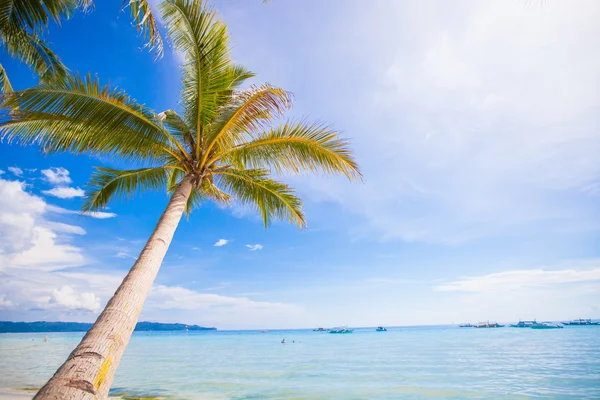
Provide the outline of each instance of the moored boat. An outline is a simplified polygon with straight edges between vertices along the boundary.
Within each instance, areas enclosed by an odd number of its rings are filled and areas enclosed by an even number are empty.
[[[322,332],[326,331],[324,328],[320,327],[319,328],[313,329],[313,331],[318,332]]]
[[[531,327],[539,325],[539,323],[535,320],[528,321],[524,321],[518,320],[520,321],[516,324],[511,324],[510,326],[514,328],[531,328]]]
[[[563,322],[564,325],[579,326],[581,326],[600,325],[600,322],[594,322],[593,323],[591,319],[583,319],[579,318],[579,319],[572,320],[568,322]]]
[[[459,324],[458,326],[462,328],[469,328],[476,327],[476,325],[470,323],[467,323],[463,324]]]
[[[495,322],[491,322],[487,321],[488,322],[481,322],[475,327],[478,328],[500,328],[505,326],[503,325],[501,325]]]
[[[346,327],[336,327],[338,328],[333,328],[329,330],[329,333],[336,334],[346,334],[353,333],[354,329],[349,329]]]
[[[554,323],[548,322],[541,322],[543,323],[539,323],[533,326],[530,327],[533,329],[562,329],[563,327],[562,325]]]
[[[383,332],[387,331],[387,329],[383,327],[380,326],[376,328],[376,331],[379,332]]]

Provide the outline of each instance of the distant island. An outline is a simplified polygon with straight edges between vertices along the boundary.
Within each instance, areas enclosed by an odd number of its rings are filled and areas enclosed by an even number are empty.
[[[44,321],[28,322],[22,322],[0,321],[0,333],[17,333],[40,332],[87,332],[91,327],[93,323],[57,322],[48,322]],[[203,327],[196,325],[189,325],[176,323],[137,322],[135,331],[193,331],[216,330],[214,327]]]

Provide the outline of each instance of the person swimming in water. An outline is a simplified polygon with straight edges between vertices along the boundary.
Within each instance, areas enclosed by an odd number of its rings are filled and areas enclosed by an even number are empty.
[[[284,339],[280,342],[284,344],[287,342],[285,342],[285,338],[282,338]]]

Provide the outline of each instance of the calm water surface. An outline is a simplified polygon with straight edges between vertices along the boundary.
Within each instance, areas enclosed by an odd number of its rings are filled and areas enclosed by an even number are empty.
[[[157,333],[135,333],[123,358],[115,379],[113,393],[159,395],[169,399],[367,399],[488,398],[519,399],[529,398],[600,399],[600,327],[568,327],[560,330],[502,329],[481,329],[445,327],[413,327],[409,328],[393,328],[381,333],[365,329],[346,335],[337,335],[308,331]],[[49,334],[0,334],[0,387],[41,387],[79,341],[81,334],[71,333]],[[279,343],[284,336],[288,343]]]

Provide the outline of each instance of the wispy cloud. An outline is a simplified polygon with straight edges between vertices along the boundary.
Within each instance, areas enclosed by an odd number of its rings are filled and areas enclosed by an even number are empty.
[[[247,244],[246,247],[250,249],[250,251],[262,250],[263,248],[264,247],[260,244],[255,244],[253,245]]]
[[[17,167],[8,167],[7,169],[16,176],[19,177],[20,177],[23,175],[23,171],[21,168]]]
[[[46,211],[61,214],[77,214],[94,218],[99,219],[106,219],[113,218],[118,215],[114,213],[94,211],[90,212],[83,212],[75,210],[71,210],[56,206],[52,205],[46,205]]]
[[[540,287],[552,285],[596,281],[600,281],[600,268],[581,270],[568,269],[560,270],[553,270],[535,269],[510,271],[495,273],[474,277],[466,277],[458,280],[445,283],[436,287],[436,291],[482,292],[496,292],[507,291],[530,287]]]
[[[131,259],[136,260],[136,257],[127,252],[123,251],[119,251],[113,256],[117,258],[127,259]]]
[[[223,246],[229,243],[229,240],[224,239],[220,239],[212,246],[219,247]]]
[[[66,185],[71,184],[72,180],[69,175],[69,171],[67,169],[60,167],[56,168],[52,168],[41,170],[41,174],[44,176],[44,180],[51,184],[56,185],[62,185],[62,184]]]
[[[42,193],[56,197],[64,199],[79,197],[85,197],[85,191],[79,188],[67,187],[58,187],[48,190],[42,191]]]
[[[73,234],[81,235],[85,235],[86,231],[82,228],[78,226],[57,222],[49,221],[44,223],[44,226],[51,228],[53,231],[57,232]]]

